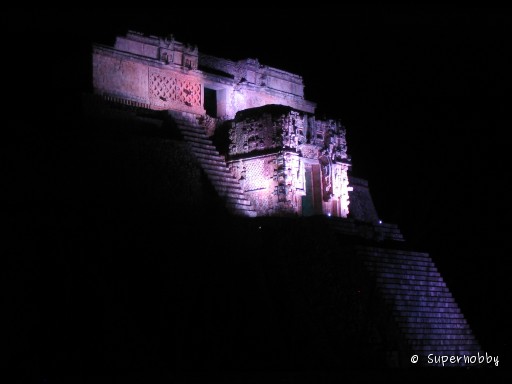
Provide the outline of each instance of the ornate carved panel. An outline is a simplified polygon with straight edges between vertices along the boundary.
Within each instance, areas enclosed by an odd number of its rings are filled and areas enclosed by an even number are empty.
[[[194,109],[202,109],[201,83],[188,78],[183,78],[179,76],[173,76],[162,71],[155,70],[150,72],[149,77],[149,95],[151,104],[159,107],[163,109],[173,109],[173,107],[177,107],[182,110],[184,106]]]
[[[332,201],[335,201],[336,213],[345,218],[348,214],[349,196],[348,170],[350,163],[347,152],[345,129],[337,120],[319,120],[302,112],[279,106],[267,106],[239,112],[230,130],[230,155],[236,155],[239,159],[240,180],[246,192],[258,192],[258,197],[253,194],[254,206],[272,210],[273,214],[280,212],[296,212],[299,208],[298,202],[300,197],[306,195],[305,180],[305,164],[314,164],[320,171],[315,187],[322,201],[324,213],[331,214]],[[269,181],[270,164],[255,156],[266,150],[273,150],[275,155],[273,176]]]

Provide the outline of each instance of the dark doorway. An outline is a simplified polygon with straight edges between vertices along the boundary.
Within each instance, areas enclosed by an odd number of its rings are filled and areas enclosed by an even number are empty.
[[[323,214],[322,195],[322,181],[321,168],[319,164],[314,164],[311,166],[312,178],[313,200],[314,210],[315,214]]]
[[[311,168],[307,167],[305,170],[306,192],[306,196],[302,196],[302,216],[311,216],[315,213],[314,209],[313,198],[313,190],[312,175]]]
[[[210,116],[215,118],[218,117],[217,114],[217,94],[216,90],[211,89],[207,88],[204,88],[204,107],[206,111],[206,114]]]

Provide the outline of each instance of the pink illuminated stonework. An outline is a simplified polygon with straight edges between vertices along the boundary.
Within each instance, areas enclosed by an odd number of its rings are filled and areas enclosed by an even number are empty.
[[[346,151],[345,129],[340,123],[332,120],[325,121],[317,120],[314,115],[282,106],[270,105],[238,112],[231,126],[228,164],[232,172],[238,180],[259,215],[268,215],[294,213],[306,215],[311,214],[325,214],[342,217],[348,217],[349,198],[348,171],[350,164]]]
[[[347,217],[349,210],[349,177],[350,159],[348,155],[344,128],[338,121],[317,119],[314,114],[316,104],[304,99],[304,84],[301,76],[263,65],[256,59],[233,61],[202,54],[197,47],[178,42],[172,37],[156,37],[130,31],[124,36],[117,37],[114,47],[95,45],[93,49],[93,83],[95,93],[109,100],[154,110],[168,111],[169,116],[184,133],[184,138],[191,143],[191,148],[206,165],[216,164],[212,171],[211,182],[220,194],[233,197],[234,212],[255,216],[324,214],[330,216]],[[228,151],[217,157],[211,138],[221,126],[230,130]],[[222,179],[223,171],[217,167],[226,169],[226,180]],[[226,191],[227,185],[235,190]],[[209,160],[204,156],[216,156]]]

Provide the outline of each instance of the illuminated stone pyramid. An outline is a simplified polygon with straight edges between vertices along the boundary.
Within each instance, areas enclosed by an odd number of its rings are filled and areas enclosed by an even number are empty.
[[[389,350],[390,365],[410,365],[410,355],[419,355],[419,363],[427,365],[427,355],[475,355],[480,348],[449,290],[428,254],[404,250],[404,240],[397,226],[379,221],[366,181],[349,175],[351,161],[348,155],[344,128],[339,121],[318,119],[315,115],[315,104],[304,99],[304,84],[300,76],[261,64],[255,59],[233,61],[203,54],[195,47],[176,41],[172,36],[164,38],[129,31],[126,36],[118,37],[113,47],[95,45],[93,49],[93,82],[95,95],[103,100],[133,108],[167,112],[167,117],[179,130],[191,153],[197,158],[215,191],[233,215],[251,217],[278,217],[327,216],[332,233],[361,240],[364,245],[354,246],[351,251],[373,282],[383,316],[389,316],[398,332],[396,346]]]

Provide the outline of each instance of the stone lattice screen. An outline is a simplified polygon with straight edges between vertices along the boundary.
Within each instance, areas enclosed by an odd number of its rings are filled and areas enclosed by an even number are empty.
[[[202,109],[202,104],[201,85],[198,81],[181,77],[175,75],[167,74],[162,71],[152,70],[149,74],[149,93],[150,103],[163,109],[171,109],[181,104],[193,108],[198,108]]]

